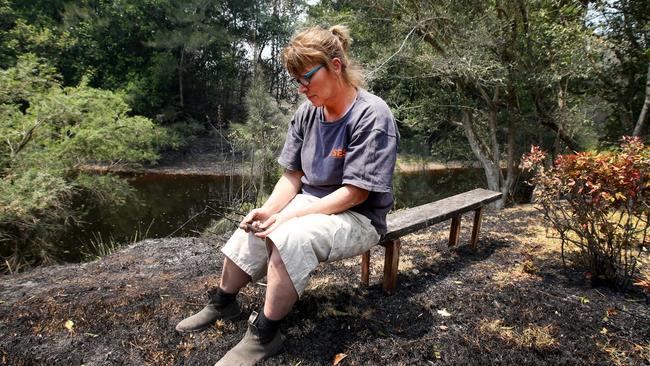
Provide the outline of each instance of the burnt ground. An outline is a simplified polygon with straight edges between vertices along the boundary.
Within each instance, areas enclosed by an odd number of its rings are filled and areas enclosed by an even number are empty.
[[[313,276],[311,284],[281,328],[288,337],[284,352],[263,364],[268,365],[331,365],[337,353],[346,355],[339,365],[471,365],[490,364],[517,365],[635,365],[650,364],[650,304],[642,294],[614,292],[605,288],[591,288],[581,272],[562,269],[556,242],[547,238],[539,215],[531,206],[522,206],[486,214],[478,251],[472,254],[465,244],[451,250],[446,246],[447,224],[404,237],[397,294],[387,298],[381,294],[382,248],[372,250],[371,287],[360,285],[360,257],[321,266]],[[223,257],[218,250],[225,241],[217,238],[180,238],[142,241],[95,262],[38,268],[26,273],[0,277],[0,363],[12,365],[212,365],[244,335],[246,316],[233,323],[219,323],[206,331],[190,335],[177,334],[173,328],[178,321],[202,307],[205,289],[216,284]],[[256,284],[246,287],[239,296],[246,314],[262,305],[264,285]],[[468,241],[468,218],[464,218],[463,243]],[[68,330],[65,325],[68,319],[74,323]]]

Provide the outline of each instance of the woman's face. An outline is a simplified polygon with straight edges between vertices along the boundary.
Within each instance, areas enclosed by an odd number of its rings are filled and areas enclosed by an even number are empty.
[[[334,62],[333,61],[334,71],[326,67],[322,67],[314,72],[309,79],[309,85],[306,86],[301,84],[299,86],[299,92],[305,95],[315,107],[323,106],[329,103],[337,95],[336,91],[336,87],[338,84],[338,75],[336,72],[336,68],[341,66]],[[307,74],[320,65],[316,64],[317,65],[311,65],[305,69],[302,75]],[[339,61],[336,58],[335,61]]]

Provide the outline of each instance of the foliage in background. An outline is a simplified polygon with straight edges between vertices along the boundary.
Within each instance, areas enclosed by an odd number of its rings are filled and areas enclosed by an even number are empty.
[[[430,156],[440,160],[474,160],[482,163],[489,187],[504,192],[504,199],[509,198],[516,174],[514,161],[530,143],[540,144],[555,154],[609,145],[631,131],[644,99],[644,79],[650,90],[645,70],[650,71],[648,0],[603,1],[553,0],[534,1],[500,0],[487,2],[461,1],[323,0],[310,7],[305,0],[188,0],[140,0],[120,1],[88,0],[0,0],[0,68],[23,75],[3,76],[5,94],[13,94],[2,102],[3,135],[9,141],[0,143],[0,166],[3,176],[20,183],[5,192],[22,197],[36,191],[59,192],[52,197],[75,197],[82,188],[105,202],[123,197],[114,177],[91,177],[61,166],[71,166],[92,160],[152,160],[144,151],[170,140],[177,142],[212,128],[225,132],[232,121],[249,120],[233,129],[237,148],[247,151],[251,194],[242,193],[241,199],[259,200],[259,191],[270,187],[274,173],[270,158],[277,135],[267,122],[255,124],[252,120],[272,120],[265,108],[297,99],[281,66],[280,52],[296,27],[302,26],[304,11],[310,8],[309,24],[348,24],[355,40],[353,55],[367,68],[369,89],[384,98],[395,112],[403,139],[400,153]],[[142,127],[145,140],[152,121],[167,128],[167,134],[151,137],[154,142],[139,152],[110,143],[89,153],[90,148],[109,135],[137,145],[127,129],[110,130],[103,125],[87,129],[75,127],[82,121],[112,114],[114,110]],[[55,213],[56,221],[38,220],[42,231],[57,230],[58,218],[79,216],[53,204],[46,209],[48,200],[37,196],[24,202],[26,213],[40,201],[42,210]],[[32,53],[45,60],[32,71],[12,67]],[[47,170],[29,173],[31,167],[43,160]],[[257,144],[260,135],[270,138],[268,147]],[[254,78],[261,73],[268,76],[264,87]],[[34,94],[42,105],[29,104]],[[54,118],[34,119],[52,112]],[[504,175],[501,163],[507,162],[508,170]],[[80,100],[107,100],[86,104]],[[45,157],[58,154],[59,161]]]
[[[0,146],[2,210],[0,221],[0,254],[8,258],[5,266],[15,269],[23,262],[47,262],[58,250],[55,245],[65,228],[77,224],[83,213],[72,204],[84,198],[89,205],[118,203],[130,193],[129,187],[121,180],[109,175],[100,177],[85,174],[77,168],[88,162],[150,162],[156,159],[155,150],[165,146],[177,147],[181,142],[192,143],[190,137],[205,133],[207,127],[227,128],[231,121],[242,121],[247,115],[246,99],[255,64],[272,75],[264,87],[276,100],[264,100],[269,103],[295,97],[294,88],[287,88],[288,76],[281,72],[280,53],[306,6],[303,0],[273,1],[138,0],[125,2],[99,1],[38,0],[34,1],[0,0],[0,68],[6,71],[2,80],[2,134],[7,141]],[[244,143],[241,148],[251,152],[252,168],[266,167],[267,151]],[[262,168],[263,174],[250,179],[254,198],[272,175],[269,168]],[[166,126],[165,132],[154,125]]]
[[[65,0],[35,1],[0,0],[0,67],[11,67],[19,55],[30,52],[47,59],[63,77],[63,85],[75,85],[87,74],[92,87],[124,91],[134,113],[145,115],[163,124],[189,122],[207,127],[245,118],[244,98],[252,79],[255,63],[268,75],[268,89],[277,101],[296,98],[279,63],[281,49],[301,20],[304,11],[311,7],[309,23],[350,24],[355,42],[353,53],[368,69],[371,89],[387,100],[396,113],[404,138],[416,141],[403,147],[407,153],[433,154],[440,159],[465,159],[473,155],[460,122],[463,108],[470,108],[477,135],[495,134],[499,146],[490,148],[491,155],[506,158],[509,125],[516,125],[515,147],[537,143],[561,152],[565,145],[574,150],[593,147],[599,143],[614,143],[623,134],[629,134],[644,99],[643,83],[649,63],[647,0],[605,1],[549,1],[527,2],[508,0],[489,2],[417,2],[324,0],[309,8],[303,0],[278,1],[272,0],[213,1],[143,0],[123,2],[84,0],[73,2]],[[496,102],[484,98],[477,84],[491,97],[500,89]],[[492,132],[488,123],[495,110],[498,123]]]
[[[0,133],[4,140],[0,146],[0,252],[9,270],[15,270],[26,263],[49,262],[55,255],[54,245],[67,226],[79,221],[84,211],[73,204],[80,194],[91,194],[99,204],[120,203],[128,196],[130,190],[124,181],[112,175],[97,176],[88,174],[79,169],[82,165],[97,161],[113,163],[155,161],[157,148],[174,142],[149,119],[139,116],[129,116],[130,109],[120,94],[92,88],[83,83],[75,87],[61,87],[60,80],[54,69],[31,54],[20,56],[16,66],[0,71]]]
[[[648,237],[650,206],[650,147],[646,146],[637,138],[625,138],[619,150],[598,153],[590,152],[558,156],[551,168],[545,168],[544,163],[547,154],[535,146],[522,159],[522,168],[536,171],[530,183],[536,186],[536,199],[545,217],[557,232],[561,241],[563,260],[568,257],[573,263],[588,269],[592,284],[604,283],[625,288],[630,286],[632,278],[637,274],[637,266],[644,246],[648,245]]]
[[[231,137],[236,145],[248,152],[249,178],[248,197],[242,197],[240,201],[250,201],[261,206],[261,197],[270,190],[279,177],[281,172],[276,160],[280,153],[286,135],[287,123],[290,118],[268,92],[267,86],[264,78],[260,73],[256,77],[246,97],[246,108],[248,114],[245,123],[232,124]]]
[[[644,103],[650,103],[650,86],[648,78],[650,74],[650,19],[649,15],[650,4],[649,0],[633,0],[611,1],[598,0],[589,2],[590,13],[587,21],[594,29],[599,42],[592,45],[598,52],[591,54],[591,61],[596,72],[590,91],[598,95],[598,103],[604,106],[600,123],[599,138],[604,146],[615,145],[622,135],[632,135],[636,130],[635,125],[639,123],[640,115]],[[647,138],[650,134],[647,128],[637,134]]]
[[[208,128],[210,124],[226,124],[231,120],[241,120],[245,117],[244,101],[252,76],[253,60],[261,60],[261,65],[270,74],[268,89],[277,100],[295,96],[287,86],[288,77],[281,71],[280,54],[282,46],[287,42],[306,6],[304,0],[274,1],[245,0],[239,1],[213,0],[144,0],[122,1],[69,0],[33,1],[0,0],[0,69],[12,66],[21,54],[32,53],[48,60],[63,77],[63,85],[76,85],[86,75],[90,86],[103,89],[124,91],[134,113],[146,116],[162,124],[193,122]]]
[[[594,143],[595,135],[587,122],[590,118],[587,99],[582,96],[585,83],[590,79],[592,68],[589,61],[591,30],[583,24],[587,9],[578,1],[557,2],[553,1],[531,2],[512,1],[480,2],[409,2],[377,1],[338,1],[324,1],[312,10],[313,22],[348,22],[357,43],[352,47],[366,63],[371,87],[392,106],[406,131],[405,136],[423,140],[419,145],[429,147],[424,153],[435,153],[443,159],[473,155],[473,159],[480,162],[484,170],[488,188],[502,192],[504,199],[496,205],[501,206],[511,197],[517,173],[515,158],[531,142],[544,142],[547,146],[555,144],[559,153],[565,145],[572,149],[581,149]],[[387,40],[386,34],[397,35]],[[453,141],[453,146],[448,148],[449,141]]]

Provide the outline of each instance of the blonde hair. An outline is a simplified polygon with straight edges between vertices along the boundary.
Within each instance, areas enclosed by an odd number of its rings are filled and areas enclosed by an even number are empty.
[[[329,68],[332,66],[332,59],[338,58],[342,61],[341,74],[345,83],[354,87],[358,87],[364,85],[364,78],[361,70],[349,56],[348,52],[353,40],[350,35],[348,28],[343,25],[335,25],[328,29],[320,27],[312,27],[304,30],[295,35],[291,41],[283,50],[283,61],[285,69],[292,75],[296,77],[300,76],[308,66],[322,64]]]

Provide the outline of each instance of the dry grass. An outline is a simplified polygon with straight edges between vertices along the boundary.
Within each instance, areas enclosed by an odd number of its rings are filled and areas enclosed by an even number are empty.
[[[498,288],[503,288],[503,287],[517,283],[529,281],[538,281],[542,278],[534,274],[528,273],[524,270],[525,263],[524,265],[515,265],[509,268],[507,267],[502,270],[493,273],[491,278],[494,284]]]
[[[411,272],[416,266],[414,263],[413,257],[409,255],[401,255],[399,259],[399,270],[405,272]]]
[[[506,342],[513,344],[520,347],[542,350],[553,348],[559,344],[553,336],[554,330],[551,325],[541,326],[530,324],[519,332],[514,326],[506,326],[503,321],[499,319],[493,320],[484,319],[478,324],[478,331],[488,336],[495,336]]]
[[[313,276],[306,287],[306,291],[313,291],[319,288],[327,287],[341,279],[329,274],[320,274],[317,276]]]
[[[650,364],[650,342],[644,345],[628,342],[622,342],[624,343],[617,342],[612,339],[608,339],[607,342],[598,342],[598,345],[603,352],[609,356],[609,359],[613,365],[620,366],[625,366],[630,364],[630,358],[644,360],[644,364],[646,365]]]

